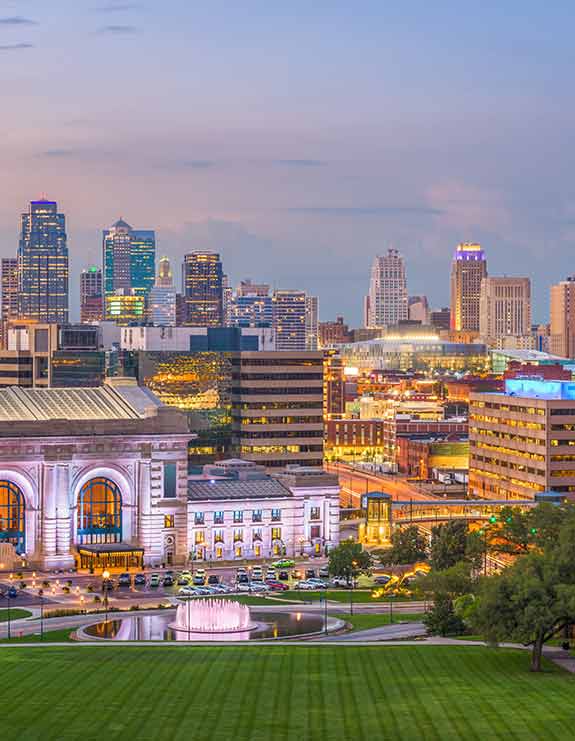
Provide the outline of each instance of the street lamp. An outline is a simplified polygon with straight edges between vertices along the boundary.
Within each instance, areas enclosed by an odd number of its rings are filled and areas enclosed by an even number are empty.
[[[105,618],[105,633],[107,638],[108,628],[108,584],[107,582],[110,577],[110,573],[107,569],[104,570],[102,575],[103,579],[104,596]]]
[[[43,641],[44,635],[44,604],[43,589],[40,589],[38,593],[40,600],[40,631],[41,641]]]
[[[352,573],[351,578],[350,601],[350,615],[353,615],[353,600],[354,580],[354,573],[356,566],[357,568],[357,563],[356,561],[352,561]]]

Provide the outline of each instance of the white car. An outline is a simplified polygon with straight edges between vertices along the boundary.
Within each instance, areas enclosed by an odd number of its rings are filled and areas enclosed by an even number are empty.
[[[193,587],[185,586],[178,590],[178,595],[181,596],[195,596],[196,592]]]
[[[300,590],[304,590],[308,591],[317,590],[318,588],[317,584],[306,580],[298,581],[295,586],[295,589]]]
[[[307,582],[316,585],[317,590],[318,589],[322,589],[324,590],[328,588],[328,583],[325,581],[321,579],[317,578],[313,578],[311,579],[306,580]]]
[[[254,592],[268,592],[269,590],[269,586],[262,582],[253,582],[253,580],[250,586],[251,586],[251,591]]]
[[[276,570],[272,568],[268,568],[266,572],[266,579],[275,580],[276,580],[277,576],[276,575]]]
[[[249,583],[243,582],[244,583],[239,583],[236,588],[237,593],[238,592],[249,592],[251,591],[251,587]]]

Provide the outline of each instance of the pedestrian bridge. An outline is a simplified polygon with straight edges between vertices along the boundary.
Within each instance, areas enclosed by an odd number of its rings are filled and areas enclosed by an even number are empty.
[[[448,520],[456,520],[475,521],[488,520],[492,517],[497,517],[503,507],[516,507],[524,510],[537,506],[538,503],[532,500],[493,500],[475,499],[475,500],[403,501],[391,501],[391,523],[396,526],[424,523],[442,522]]]

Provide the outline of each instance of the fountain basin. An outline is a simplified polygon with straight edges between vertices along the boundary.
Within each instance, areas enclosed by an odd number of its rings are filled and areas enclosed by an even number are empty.
[[[214,634],[218,635],[227,634],[246,633],[257,628],[258,624],[251,620],[249,607],[236,601],[213,598],[198,600],[188,600],[177,607],[175,621],[168,624],[168,627],[177,632],[188,635],[203,634]]]

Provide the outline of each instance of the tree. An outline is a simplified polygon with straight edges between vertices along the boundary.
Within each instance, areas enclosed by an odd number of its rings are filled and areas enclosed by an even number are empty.
[[[518,559],[500,574],[485,579],[480,591],[478,604],[473,616],[473,623],[490,642],[510,640],[532,645],[531,670],[540,671],[543,644],[567,623],[575,621],[575,577],[571,561],[565,560],[572,557],[575,545],[571,540],[575,534],[572,523],[568,523],[569,527],[562,531],[555,547],[542,552],[532,552]]]
[[[400,529],[396,529],[391,536],[391,548],[384,551],[380,552],[380,560],[383,565],[404,564],[410,564],[427,559],[426,549],[427,545],[425,536],[421,534],[416,526],[413,525],[406,528]]]
[[[451,521],[444,524],[434,527],[432,531],[430,562],[432,569],[440,571],[444,570],[452,566],[466,558],[466,551],[468,531],[468,527],[466,523],[461,521]]]
[[[572,504],[559,506],[548,503],[541,503],[537,507],[527,510],[522,510],[517,507],[508,506],[501,509],[497,515],[492,515],[486,529],[486,533],[489,550],[493,552],[519,556],[534,550],[541,551],[557,542],[560,530],[564,523],[575,518],[575,509]]]
[[[431,635],[439,635],[444,636],[453,635],[457,635],[463,632],[465,628],[463,621],[454,611],[453,600],[446,594],[437,594],[434,599],[434,603],[432,607],[423,617],[423,621]]]
[[[360,574],[369,574],[372,566],[373,560],[371,554],[363,549],[362,545],[351,540],[342,542],[339,546],[330,551],[329,558],[329,572],[334,576],[345,578],[348,584],[353,582]]]
[[[471,575],[471,565],[465,561],[461,561],[456,564],[442,571],[432,571],[418,579],[418,585],[425,594],[434,598],[434,600],[438,594],[450,596],[451,600],[474,591],[474,582]]]

